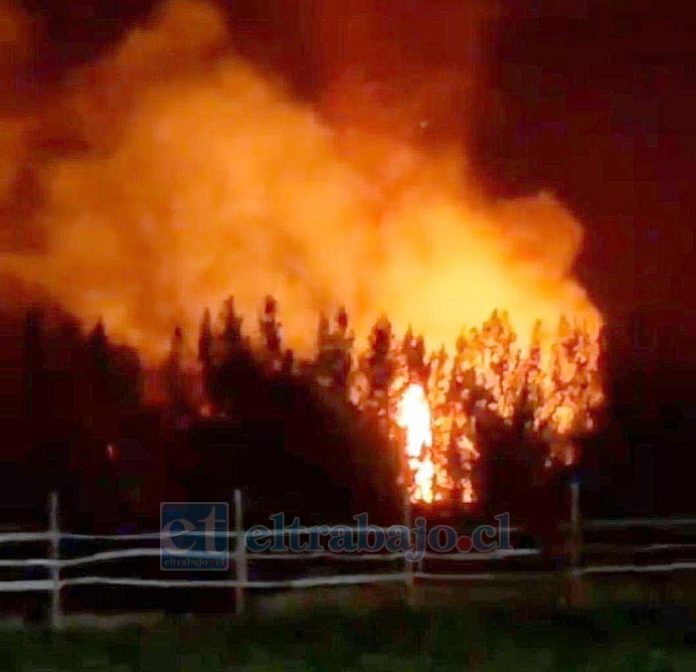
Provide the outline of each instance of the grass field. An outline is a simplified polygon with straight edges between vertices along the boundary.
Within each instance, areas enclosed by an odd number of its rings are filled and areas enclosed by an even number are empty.
[[[484,672],[513,671],[660,672],[696,670],[696,625],[687,609],[614,609],[586,611],[534,611],[504,608],[471,610],[451,608],[436,610],[395,607],[370,611],[315,611],[294,617],[254,618],[241,621],[223,617],[168,618],[148,628],[133,626],[109,631],[73,627],[58,634],[34,628],[0,631],[0,669],[4,672],[74,670],[124,672],[132,670],[145,671],[187,672],[227,670],[263,671],[280,670],[468,670]]]

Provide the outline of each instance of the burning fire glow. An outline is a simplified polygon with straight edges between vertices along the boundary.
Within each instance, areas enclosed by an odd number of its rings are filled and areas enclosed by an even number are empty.
[[[377,315],[387,314],[398,332],[411,325],[434,346],[454,343],[463,324],[481,325],[495,308],[508,310],[520,340],[527,343],[536,320],[552,330],[563,313],[598,328],[602,319],[571,272],[582,239],[582,227],[555,197],[545,193],[512,200],[490,200],[479,189],[456,138],[452,145],[416,143],[385,125],[376,130],[363,124],[369,114],[352,115],[340,112],[368,105],[367,85],[311,106],[236,53],[223,14],[211,2],[172,0],[156,8],[148,23],[134,29],[99,59],[76,68],[41,100],[0,112],[0,261],[4,272],[42,289],[89,323],[102,318],[111,334],[137,347],[153,361],[165,356],[175,324],[193,341],[203,308],[218,306],[232,294],[247,326],[256,324],[259,302],[269,292],[284,308],[283,343],[303,355],[312,354],[315,317],[345,304],[358,340],[364,342]],[[0,23],[15,32],[20,50],[25,25],[11,16]],[[394,110],[400,132],[404,114]],[[403,110],[412,103],[404,92]]]
[[[97,60],[80,66],[40,97],[0,109],[0,259],[4,277],[39,288],[88,322],[102,317],[111,335],[135,346],[154,364],[165,355],[174,325],[179,325],[192,347],[201,313],[233,295],[245,325],[257,324],[260,298],[270,292],[284,308],[282,343],[303,358],[313,354],[316,317],[345,305],[361,351],[377,316],[387,314],[396,334],[410,327],[437,350],[414,370],[412,346],[405,356],[388,336],[383,349],[399,360],[395,375],[376,385],[366,363],[358,362],[350,382],[351,396],[359,408],[396,421],[403,432],[414,501],[437,501],[456,493],[464,503],[477,499],[473,470],[479,457],[478,422],[488,412],[506,422],[526,413],[530,431],[546,438],[553,460],[573,460],[572,438],[592,428],[592,411],[601,403],[598,334],[603,319],[573,275],[573,265],[582,243],[582,226],[553,195],[543,193],[510,200],[492,200],[482,193],[457,142],[428,144],[382,127],[377,131],[344,111],[364,106],[369,98],[360,89],[310,105],[235,52],[226,17],[214,4],[193,0],[170,0]],[[19,69],[31,53],[31,21],[0,0],[0,28],[5,58],[0,63],[0,84],[14,80],[3,63]],[[458,455],[458,474],[447,467],[452,447]],[[250,336],[257,346],[264,336],[261,328]]]
[[[485,433],[507,434],[523,450],[525,444],[546,445],[546,467],[572,464],[577,458],[577,439],[593,430],[604,401],[599,334],[589,330],[586,324],[560,319],[556,333],[545,342],[539,325],[533,332],[530,345],[520,344],[505,312],[494,311],[481,328],[462,332],[453,351],[427,352],[422,338],[415,338],[409,330],[403,340],[395,339],[386,320],[379,321],[373,329],[368,352],[360,356],[351,381],[351,400],[366,416],[376,418],[393,445],[403,452],[403,476],[413,502],[426,503],[455,500],[467,505],[477,501],[481,454],[480,443]]]
[[[410,384],[399,401],[396,421],[397,425],[406,430],[406,456],[409,468],[413,473],[415,488],[413,495],[415,499],[429,503],[433,501],[433,487],[434,465],[430,456],[426,454],[432,445],[431,414],[429,404],[422,386],[418,384]]]

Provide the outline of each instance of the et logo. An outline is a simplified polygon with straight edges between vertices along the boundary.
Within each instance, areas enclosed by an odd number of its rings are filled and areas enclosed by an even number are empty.
[[[181,570],[220,571],[227,570],[229,565],[228,537],[229,509],[227,502],[188,503],[176,502],[161,503],[160,512],[160,569],[165,570]]]

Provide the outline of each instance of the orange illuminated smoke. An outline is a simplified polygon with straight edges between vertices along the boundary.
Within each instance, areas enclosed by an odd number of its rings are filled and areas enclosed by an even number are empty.
[[[510,319],[521,342],[527,342],[536,319],[553,328],[563,313],[597,328],[603,320],[572,273],[582,243],[583,227],[557,198],[547,192],[514,199],[489,199],[478,184],[459,137],[434,144],[414,141],[388,124],[378,131],[360,126],[334,102],[331,114],[295,96],[262,69],[241,58],[228,31],[228,19],[215,2],[173,0],[157,5],[155,12],[99,57],[69,73],[67,87],[55,86],[36,99],[41,105],[24,119],[18,111],[0,122],[0,267],[33,287],[39,286],[88,324],[102,318],[113,337],[135,346],[152,362],[166,355],[171,334],[176,324],[192,339],[204,306],[218,306],[233,293],[246,326],[258,323],[258,305],[268,292],[284,307],[283,343],[301,357],[312,355],[315,315],[344,305],[351,318],[357,345],[363,344],[375,319],[385,312],[398,332],[410,326],[433,346],[455,343],[462,325],[481,325],[494,309],[512,309]],[[343,98],[347,113],[356,109],[372,86]],[[405,92],[404,110],[390,109],[396,119],[419,103]],[[41,235],[37,243],[13,248],[8,241],[22,240]],[[26,190],[39,195],[27,210]]]
[[[201,0],[164,0],[150,16],[94,60],[76,67],[63,81],[0,119],[0,306],[15,285],[36,288],[88,324],[102,318],[114,339],[137,347],[152,367],[167,356],[173,327],[181,326],[183,358],[195,338],[202,309],[221,305],[231,295],[249,333],[249,346],[267,360],[266,372],[278,373],[280,344],[270,350],[263,343],[276,324],[257,308],[267,292],[283,307],[282,342],[298,363],[314,357],[316,313],[332,313],[342,304],[351,320],[351,335],[340,331],[333,345],[364,350],[376,317],[388,314],[391,334],[418,333],[429,348],[443,346],[438,357],[423,352],[414,366],[414,346],[401,353],[384,333],[374,370],[356,371],[350,386],[357,407],[376,418],[390,440],[403,433],[412,500],[475,502],[483,418],[511,425],[517,417],[534,441],[547,446],[550,465],[576,460],[575,440],[595,428],[594,411],[603,404],[598,335],[604,320],[572,272],[583,240],[583,227],[553,194],[540,193],[512,199],[489,198],[479,186],[458,134],[449,142],[434,122],[433,144],[406,112],[429,102],[404,93],[403,108],[389,111],[404,124],[364,125],[358,119],[371,119],[370,84],[344,96],[338,81],[332,105],[312,105],[238,53],[220,4]],[[0,0],[0,32],[9,35],[8,62],[22,63],[30,52],[26,16],[4,10]],[[366,105],[366,114],[345,114]],[[399,373],[385,384],[393,365]]]

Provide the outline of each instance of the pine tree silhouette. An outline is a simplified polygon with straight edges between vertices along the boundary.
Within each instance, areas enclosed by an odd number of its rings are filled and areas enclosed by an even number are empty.
[[[368,358],[369,374],[371,391],[373,396],[377,393],[386,394],[393,374],[393,362],[391,358],[391,351],[393,336],[391,324],[385,315],[375,324],[370,335],[370,350]]]
[[[203,315],[199,329],[198,348],[198,359],[201,367],[202,389],[209,403],[212,397],[211,390],[213,367],[213,360],[214,338],[212,327],[212,322],[210,310],[206,308]],[[208,406],[208,413],[212,410]]]
[[[439,350],[431,355],[428,362],[428,380],[427,391],[432,417],[432,458],[435,466],[434,495],[437,500],[447,500],[450,496],[452,488],[451,475],[448,468],[449,458],[449,447],[452,423],[452,410],[448,400],[448,393],[450,384],[447,369],[448,356],[444,344]]]
[[[355,336],[353,332],[349,327],[349,318],[345,307],[341,306],[337,311],[336,320],[336,330],[334,338],[335,346],[335,354],[333,366],[333,380],[334,388],[339,391],[342,398],[347,398],[348,394],[348,387],[350,382],[353,365],[353,356],[352,352],[355,340]]]
[[[243,318],[237,314],[234,297],[229,297],[224,303],[220,315],[223,331],[213,335],[212,362],[209,374],[207,390],[209,401],[217,410],[231,416],[238,415],[243,409],[248,409],[260,403],[258,395],[260,370],[253,356],[249,340],[242,332]]]
[[[204,371],[208,371],[210,369],[212,362],[213,340],[212,323],[210,310],[206,308],[202,318],[199,332],[198,349],[198,359],[202,366]]]
[[[425,360],[425,344],[422,336],[414,336],[411,325],[409,325],[401,345],[405,359],[405,363],[409,373],[409,378],[410,382],[418,382],[424,385],[427,383],[428,373],[428,366]]]
[[[280,329],[281,325],[278,319],[278,313],[277,302],[270,294],[265,298],[263,312],[259,320],[259,326],[264,348],[264,362],[267,373],[273,374],[280,371],[282,364],[282,353]]]
[[[164,378],[166,393],[170,406],[176,415],[180,416],[186,413],[189,409],[188,399],[184,369],[184,335],[181,327],[177,326],[172,335],[170,351],[164,366]]]
[[[91,376],[91,383],[93,399],[100,405],[108,403],[111,399],[111,390],[109,352],[109,345],[103,321],[100,319],[90,333],[88,337],[87,342],[89,353]]]
[[[236,314],[234,297],[230,297],[224,302],[221,315],[221,319],[223,323],[223,330],[221,335],[222,345],[221,359],[228,358],[239,353],[239,351],[245,348],[246,344],[242,334],[242,325],[243,319]]]
[[[319,319],[318,332],[317,355],[314,367],[314,376],[318,384],[344,398],[347,394],[352,365],[352,356],[351,352],[354,340],[354,335],[349,329],[349,320],[345,309],[341,306],[336,315],[334,329],[330,327],[328,319],[322,314]]]

